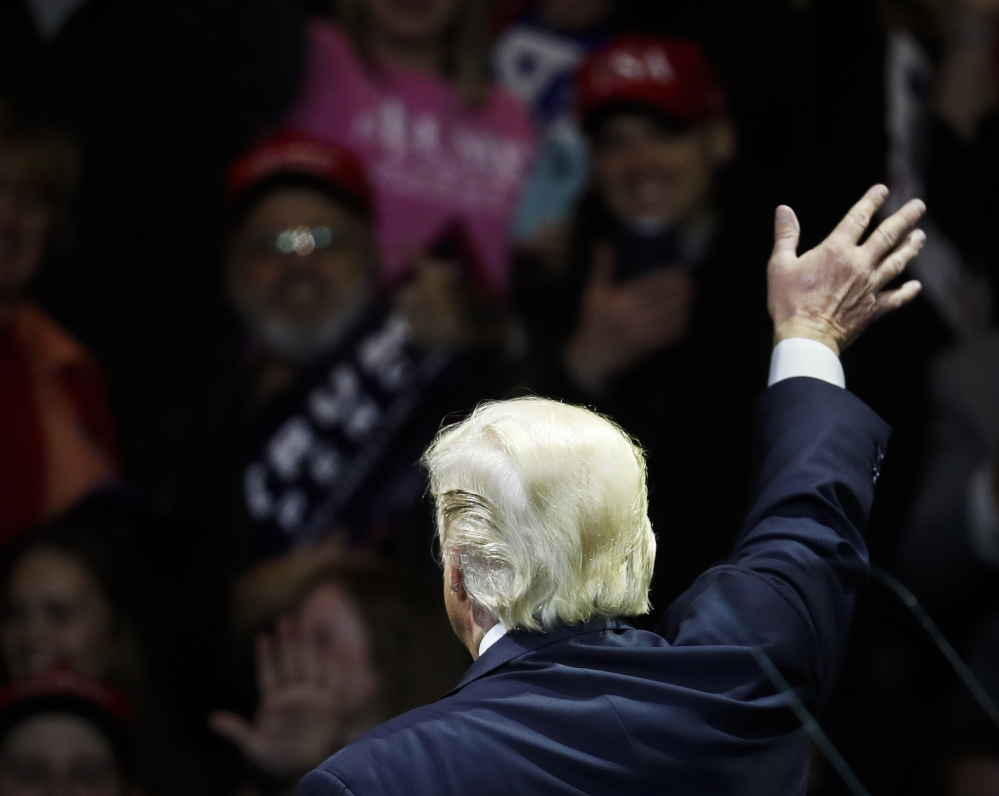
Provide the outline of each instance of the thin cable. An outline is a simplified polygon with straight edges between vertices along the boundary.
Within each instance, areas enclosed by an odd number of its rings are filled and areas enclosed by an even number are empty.
[[[723,597],[722,602],[733,623],[738,629],[751,655],[775,688],[788,699],[790,708],[812,740],[825,756],[853,796],[871,796],[868,791],[831,740],[764,650],[752,643],[746,628]],[[878,566],[869,565],[870,577],[886,586],[909,609],[976,701],[995,725],[999,729],[999,709],[984,687],[943,634],[912,592],[897,578]],[[864,568],[854,566],[858,571]]]
[[[873,565],[869,568],[872,577],[890,589],[911,612],[955,671],[975,700],[995,725],[999,729],[999,709],[989,694],[936,625],[911,591],[894,576],[879,567]]]
[[[764,650],[752,643],[744,625],[736,616],[723,595],[721,601],[734,624],[738,629],[751,655],[777,690],[789,700],[789,706],[809,736],[826,757],[853,796],[872,796],[865,787],[828,736]]]
[[[750,653],[775,687],[790,700],[790,707],[815,744],[819,747],[848,789],[855,796],[871,796],[868,791],[802,701],[786,681],[768,655],[759,647],[749,646]]]

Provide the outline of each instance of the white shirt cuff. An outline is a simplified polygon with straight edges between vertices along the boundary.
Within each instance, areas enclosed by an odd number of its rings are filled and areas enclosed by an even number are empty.
[[[808,377],[822,380],[841,388],[845,388],[845,375],[839,358],[832,349],[820,342],[805,338],[788,338],[777,344],[772,353],[768,387],[782,380],[795,377]]]
[[[479,658],[494,644],[501,638],[507,634],[508,629],[497,621],[484,635],[480,643],[478,651]]]

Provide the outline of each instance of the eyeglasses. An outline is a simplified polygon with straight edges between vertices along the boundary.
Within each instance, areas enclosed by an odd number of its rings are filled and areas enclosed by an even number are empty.
[[[343,247],[347,242],[347,235],[334,235],[333,230],[327,226],[313,227],[302,226],[278,231],[263,236],[260,240],[260,247],[269,253],[285,255],[294,253],[300,256],[307,256],[316,250],[338,249]]]

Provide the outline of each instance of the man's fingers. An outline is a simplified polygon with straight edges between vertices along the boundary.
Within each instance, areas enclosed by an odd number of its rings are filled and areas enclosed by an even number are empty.
[[[341,662],[332,656],[324,656],[320,663],[320,686],[329,694],[335,698],[338,703],[344,700],[348,683],[345,667]]]
[[[682,302],[690,301],[694,291],[693,279],[687,270],[679,268],[666,268],[641,275],[629,280],[617,287],[616,292],[619,301],[630,313],[645,310],[651,312],[666,311],[669,306],[678,301]]]
[[[631,294],[622,298],[620,305],[621,315],[621,320],[625,323],[632,326],[650,323],[657,324],[664,318],[671,316],[681,309],[689,307],[692,303],[692,290],[684,284],[678,284],[675,290],[653,294],[641,295]]]
[[[912,199],[901,208],[878,226],[865,243],[863,247],[874,262],[878,261],[894,249],[905,234],[919,219],[925,211],[925,205],[920,199]]]
[[[785,205],[780,205],[775,212],[775,226],[773,256],[783,253],[796,255],[800,232],[800,226],[795,214],[791,208]]]
[[[241,749],[245,749],[249,744],[253,729],[251,724],[241,716],[233,712],[220,710],[211,712],[208,717],[208,724],[213,731],[229,740]]]
[[[592,269],[589,282],[589,291],[599,290],[610,286],[613,281],[615,266],[615,260],[612,246],[607,241],[600,241],[594,247]]]
[[[621,287],[621,292],[632,292],[646,294],[651,291],[670,292],[674,291],[681,287],[691,284],[692,280],[689,271],[681,267],[665,267],[649,271],[627,280]]]
[[[256,656],[257,684],[260,691],[266,693],[275,689],[279,683],[279,678],[273,639],[268,634],[260,634],[256,640]]]
[[[879,290],[888,284],[900,274],[921,249],[925,241],[926,237],[922,230],[913,230],[901,245],[876,268],[872,277],[872,283],[875,289]]]
[[[316,685],[321,683],[321,678],[320,671],[321,667],[319,643],[315,638],[303,634],[301,638],[300,652],[301,656],[302,677],[305,682],[311,685]]]
[[[278,634],[277,639],[277,647],[279,666],[281,670],[281,675],[285,684],[298,683],[301,679],[301,672],[297,626],[293,619],[283,616],[277,623]]]
[[[881,206],[888,194],[888,188],[883,185],[875,185],[867,191],[860,201],[855,204],[834,230],[833,234],[848,238],[852,243],[856,244],[869,226],[875,214]]]
[[[410,267],[418,279],[433,279],[452,278],[460,275],[460,269],[457,264],[449,260],[432,256],[421,250],[416,248],[409,258]]]
[[[904,306],[913,300],[921,290],[921,283],[913,279],[894,290],[882,292],[878,297],[875,319]]]

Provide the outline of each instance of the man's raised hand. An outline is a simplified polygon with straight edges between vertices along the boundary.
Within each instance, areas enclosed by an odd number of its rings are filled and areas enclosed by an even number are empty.
[[[796,255],[800,229],[795,213],[787,205],[776,208],[775,243],[768,267],[768,308],[774,323],[774,343],[795,336],[821,341],[839,355],[875,319],[910,302],[922,288],[918,281],[910,281],[893,290],[884,290],[885,286],[900,274],[922,247],[926,234],[912,228],[926,209],[921,200],[912,200],[878,226],[863,244],[859,242],[889,192],[884,185],[876,185],[870,189],[823,242],[801,256]]]

